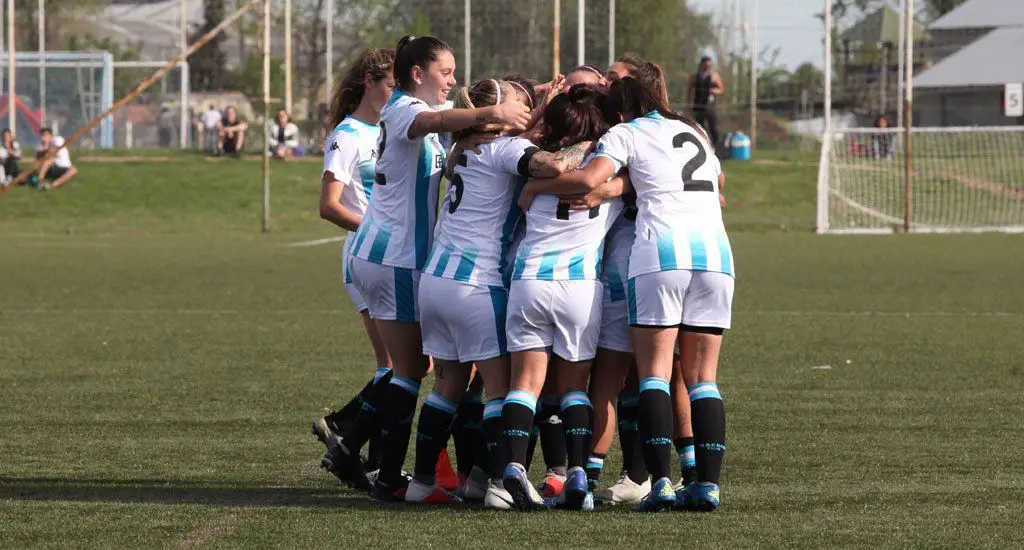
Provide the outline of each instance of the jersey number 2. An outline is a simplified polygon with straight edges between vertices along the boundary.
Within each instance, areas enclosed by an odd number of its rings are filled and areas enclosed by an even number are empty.
[[[692,143],[697,149],[697,154],[689,161],[684,166],[681,174],[684,191],[714,191],[714,182],[706,180],[693,180],[693,175],[695,171],[705,164],[708,157],[704,147],[698,138],[692,134],[683,132],[673,137],[673,148],[681,148],[686,143]]]

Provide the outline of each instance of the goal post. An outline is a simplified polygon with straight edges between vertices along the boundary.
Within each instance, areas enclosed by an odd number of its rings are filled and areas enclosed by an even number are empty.
[[[819,233],[888,233],[903,230],[909,213],[909,231],[918,233],[991,232],[1024,232],[1024,126],[998,126],[994,127],[958,127],[912,128],[910,132],[914,150],[910,167],[910,185],[906,186],[903,128],[856,128],[826,134],[822,144],[818,186],[817,229]]]

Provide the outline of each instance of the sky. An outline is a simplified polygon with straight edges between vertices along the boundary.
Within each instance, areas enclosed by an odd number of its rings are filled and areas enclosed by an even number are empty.
[[[824,66],[823,47],[824,32],[822,22],[815,16],[823,11],[823,0],[689,0],[689,5],[699,11],[723,14],[735,3],[740,14],[745,10],[750,16],[752,1],[758,1],[758,40],[760,48],[769,45],[781,48],[777,63],[791,69],[805,62],[810,62],[820,67]]]

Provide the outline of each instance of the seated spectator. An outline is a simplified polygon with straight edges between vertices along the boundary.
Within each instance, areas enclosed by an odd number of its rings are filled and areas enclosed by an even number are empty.
[[[39,179],[49,180],[51,184],[47,187],[55,189],[63,185],[77,173],[77,169],[72,165],[68,149],[64,147],[65,141],[63,137],[54,135],[50,128],[42,128],[40,132],[41,145],[36,152],[36,158],[42,160],[50,153],[55,153],[41,163],[37,173]]]
[[[209,104],[208,109],[200,115],[200,121],[202,125],[203,133],[203,148],[210,151],[215,151],[215,145],[217,144],[218,126],[222,120],[222,115],[220,111],[215,108],[214,104]]]
[[[221,156],[225,154],[230,154],[236,156],[240,155],[244,145],[247,124],[238,118],[236,107],[230,106],[225,109],[223,120],[217,125],[218,131],[218,145],[216,155]]]
[[[297,125],[290,121],[290,117],[286,110],[280,108],[276,116],[275,120],[269,125],[267,133],[268,149],[267,154],[283,160],[293,156],[295,152],[295,148],[299,146],[299,131]]]
[[[21,146],[16,140],[11,130],[5,128],[0,135],[0,172],[2,172],[0,181],[0,185],[9,185],[21,172],[18,162],[22,157]]]

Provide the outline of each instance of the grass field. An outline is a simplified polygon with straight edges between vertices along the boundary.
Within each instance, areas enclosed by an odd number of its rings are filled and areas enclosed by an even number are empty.
[[[214,162],[182,155],[168,161],[80,162],[81,177],[54,193],[15,188],[0,199],[0,389],[0,547],[332,547],[666,547],[835,546],[1018,547],[1024,545],[1024,345],[1024,241],[1013,235],[826,237],[813,235],[815,159],[778,155],[756,164],[727,164],[730,227],[739,269],[733,331],[727,334],[720,379],[730,421],[721,510],[713,514],[640,516],[625,510],[602,510],[587,516],[556,513],[526,515],[379,505],[343,489],[316,466],[323,450],[308,433],[309,421],[348,398],[370,374],[373,361],[359,323],[337,281],[340,243],[291,248],[288,244],[340,234],[316,217],[316,163],[274,164],[273,233],[259,235],[259,162]],[[618,455],[611,456],[605,479],[617,470]]]

